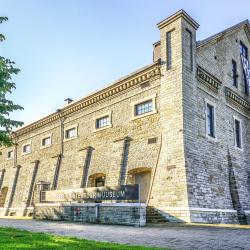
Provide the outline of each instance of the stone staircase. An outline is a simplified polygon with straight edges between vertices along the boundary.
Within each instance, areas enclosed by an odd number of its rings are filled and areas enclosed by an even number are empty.
[[[155,223],[153,224],[162,223],[169,222],[169,220],[164,216],[155,208],[151,206],[147,206],[146,211],[146,222],[149,223]]]

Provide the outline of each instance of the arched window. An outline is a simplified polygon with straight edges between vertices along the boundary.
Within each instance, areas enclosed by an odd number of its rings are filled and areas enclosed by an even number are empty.
[[[93,174],[89,176],[88,187],[98,187],[105,186],[106,175],[103,173],[97,173]]]

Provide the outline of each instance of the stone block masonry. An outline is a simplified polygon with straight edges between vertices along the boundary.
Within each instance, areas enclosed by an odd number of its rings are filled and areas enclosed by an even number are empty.
[[[34,219],[57,220],[64,220],[69,221],[90,223],[111,224],[123,225],[140,226],[145,226],[146,222],[146,208],[145,204],[130,203],[122,204],[109,204],[105,203],[101,204],[94,203],[78,204],[70,204],[50,203],[44,204],[36,204],[33,215]]]
[[[242,50],[249,58],[250,44],[250,29],[248,20],[239,23],[213,36],[201,41],[196,41],[196,33],[199,27],[198,23],[184,11],[181,10],[157,24],[161,39],[154,44],[154,62],[113,83],[99,91],[69,105],[54,113],[16,131],[14,138],[17,146],[1,149],[0,162],[0,215],[31,215],[34,206],[39,198],[35,193],[38,183],[46,183],[47,188],[57,190],[101,186],[114,186],[124,184],[140,184],[140,201],[156,211],[170,221],[200,222],[207,223],[250,223],[250,96],[247,91],[241,60]],[[98,208],[100,223],[125,223],[140,224],[137,217],[140,211],[129,206],[119,207],[101,204]],[[89,221],[96,221],[95,213],[96,206],[78,206],[82,215],[72,215],[69,207],[38,207],[43,214],[53,218],[63,214],[66,219]],[[45,147],[42,143],[44,138],[50,138],[51,143]],[[31,152],[24,152],[23,147],[29,143]],[[232,62],[236,63],[236,73],[232,69]],[[101,118],[103,127],[97,127]],[[126,214],[122,222],[123,211]],[[41,216],[37,209],[36,216]],[[212,111],[208,113],[208,106]],[[237,130],[235,120],[239,126]],[[12,149],[14,153],[8,154]]]

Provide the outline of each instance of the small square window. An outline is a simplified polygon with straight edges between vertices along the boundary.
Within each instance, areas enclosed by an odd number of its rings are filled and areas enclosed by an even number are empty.
[[[23,146],[23,153],[26,154],[31,152],[31,145],[29,144],[27,144]]]
[[[7,154],[7,158],[9,159],[13,159],[14,157],[14,151],[12,150],[10,151],[8,151]]]
[[[46,137],[42,139],[42,147],[46,147],[51,146],[51,136],[47,137]]]
[[[77,131],[76,127],[72,127],[74,128],[67,129],[65,132],[65,139],[69,139],[77,137]]]
[[[152,111],[153,111],[153,101],[151,100],[147,100],[149,101],[146,101],[142,103],[136,104],[135,107],[135,116],[139,116],[143,114],[148,113]]]
[[[110,118],[108,115],[97,119],[96,120],[96,129],[97,129],[109,126],[110,124]]]

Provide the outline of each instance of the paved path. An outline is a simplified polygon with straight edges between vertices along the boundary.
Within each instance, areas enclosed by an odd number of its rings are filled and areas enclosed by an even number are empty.
[[[105,241],[123,243],[135,245],[143,245],[159,247],[164,247],[172,249],[192,250],[197,249],[207,250],[208,249],[214,249],[218,250],[223,249],[250,249],[250,229],[236,228],[204,227],[206,226],[184,226],[173,224],[166,226],[145,227],[141,228],[122,226],[101,225],[60,222],[39,221],[33,220],[5,219],[0,219],[0,226],[4,226],[49,233],[60,235],[74,236],[80,238],[90,239],[100,241]]]

